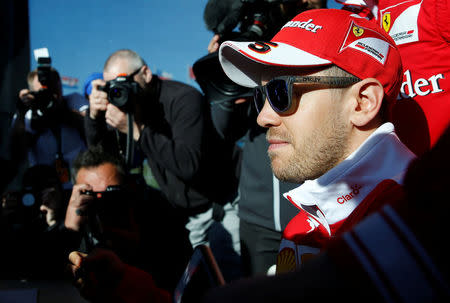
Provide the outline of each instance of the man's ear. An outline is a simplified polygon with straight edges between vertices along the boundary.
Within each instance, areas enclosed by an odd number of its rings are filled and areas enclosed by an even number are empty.
[[[380,111],[384,96],[384,92],[383,87],[380,82],[376,79],[372,78],[367,78],[353,85],[352,89],[352,93],[355,101],[352,105],[350,119],[353,125],[360,127],[368,126],[373,121],[374,121]]]
[[[152,73],[150,69],[146,64],[145,66],[144,64],[142,73],[144,78],[145,83],[149,83],[151,81],[152,77]]]

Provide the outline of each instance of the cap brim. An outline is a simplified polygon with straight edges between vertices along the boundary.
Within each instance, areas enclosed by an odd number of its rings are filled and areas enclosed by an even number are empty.
[[[260,85],[262,72],[269,66],[288,67],[315,66],[328,65],[333,62],[313,55],[290,45],[283,43],[277,43],[276,47],[271,46],[270,51],[263,53],[256,52],[248,47],[252,42],[241,42],[227,41],[221,44],[219,51],[219,59],[222,67],[227,76],[233,81],[238,84],[247,87],[254,87]]]

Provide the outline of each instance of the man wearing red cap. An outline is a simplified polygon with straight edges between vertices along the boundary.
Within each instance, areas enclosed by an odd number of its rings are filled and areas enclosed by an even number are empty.
[[[414,0],[408,1],[386,0],[347,0],[338,2],[344,2],[344,8],[355,12],[372,20],[394,39],[402,57],[403,67],[403,77],[401,89],[392,112],[392,121],[401,140],[417,155],[421,155],[432,147],[450,123],[450,100],[449,96],[450,86],[450,6],[448,0]]]
[[[403,174],[414,155],[398,138],[391,123],[387,122],[386,113],[398,94],[401,82],[402,67],[399,52],[393,40],[376,25],[369,21],[346,11],[332,10],[313,10],[301,14],[286,24],[270,42],[226,42],[221,45],[219,56],[223,69],[230,79],[243,86],[255,87],[255,102],[259,115],[257,119],[259,125],[267,128],[268,152],[274,174],[281,180],[303,184],[285,194],[286,198],[301,210],[289,223],[283,233],[283,238],[277,260],[277,272],[292,271],[299,268],[304,261],[318,253],[331,238],[346,230],[382,204],[393,198],[389,193],[398,186]]]

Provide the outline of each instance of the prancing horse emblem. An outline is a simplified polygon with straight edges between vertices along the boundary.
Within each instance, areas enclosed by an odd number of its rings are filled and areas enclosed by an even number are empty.
[[[391,15],[388,11],[387,13],[383,14],[382,21],[382,25],[383,29],[388,33],[391,27]]]

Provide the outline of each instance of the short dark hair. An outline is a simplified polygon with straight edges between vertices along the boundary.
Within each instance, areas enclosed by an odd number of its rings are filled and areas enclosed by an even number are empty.
[[[78,172],[82,168],[94,168],[99,166],[103,164],[109,163],[115,166],[118,172],[120,179],[121,183],[125,183],[128,177],[128,173],[126,167],[123,157],[108,152],[100,145],[95,145],[88,148],[87,150],[80,152],[74,160],[72,166],[72,175],[75,178]]]

